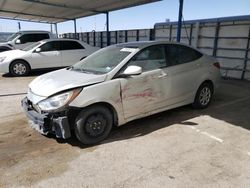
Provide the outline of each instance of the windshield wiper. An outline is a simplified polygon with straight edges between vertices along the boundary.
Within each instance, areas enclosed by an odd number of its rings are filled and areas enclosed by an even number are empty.
[[[66,68],[66,70],[70,70],[73,69],[73,66],[70,66]]]
[[[81,72],[90,74],[94,74],[94,72],[87,69],[80,69]]]
[[[86,69],[76,68],[74,66],[71,66],[67,67],[67,70],[71,70],[85,73],[89,74],[93,74],[93,72],[89,70]]]

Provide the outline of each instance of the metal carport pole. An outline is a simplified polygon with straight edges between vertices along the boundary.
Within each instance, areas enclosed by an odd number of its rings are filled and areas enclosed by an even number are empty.
[[[110,44],[110,38],[109,25],[109,12],[106,12],[106,25],[107,23],[106,28],[106,33],[107,37],[106,35],[107,39],[107,46],[111,45]]]
[[[177,36],[177,42],[180,42],[181,36],[182,21],[182,17],[183,7],[183,0],[179,0],[179,12],[178,21]]]
[[[58,34],[57,23],[53,24],[55,25],[55,29],[56,37],[58,37]]]
[[[51,22],[50,24],[50,31],[52,34],[53,30],[53,26]]]
[[[74,21],[74,34],[75,32],[74,37],[76,40],[77,38],[77,30],[76,19],[72,20]]]

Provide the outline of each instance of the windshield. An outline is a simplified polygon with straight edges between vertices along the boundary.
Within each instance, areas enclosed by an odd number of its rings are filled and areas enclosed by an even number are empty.
[[[73,70],[92,73],[99,74],[104,74],[109,72],[114,69],[117,65],[131,53],[132,52],[128,50],[124,50],[124,48],[115,46],[111,46],[100,50],[89,56],[85,59],[73,65],[72,70]]]
[[[28,51],[32,49],[41,44],[41,42],[37,42],[35,43],[30,45],[23,49],[21,50],[25,51]]]
[[[22,34],[19,32],[13,34],[6,40],[11,41],[17,37],[18,36]]]

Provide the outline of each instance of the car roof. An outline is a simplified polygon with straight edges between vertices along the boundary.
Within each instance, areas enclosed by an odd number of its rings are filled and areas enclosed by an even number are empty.
[[[146,47],[149,46],[160,44],[179,44],[187,46],[185,44],[174,42],[165,41],[161,40],[162,41],[143,41],[131,42],[116,44],[117,47],[130,48],[137,48],[141,49]]]
[[[19,33],[51,33],[49,31],[37,30],[26,30],[22,31],[17,32]]]
[[[162,44],[174,44],[179,45],[186,46],[190,48],[195,49],[197,51],[198,51],[203,54],[204,53],[200,51],[200,50],[193,47],[184,43],[175,42],[169,41],[160,40],[158,41],[144,41],[130,42],[117,44],[113,45],[117,47],[128,48],[135,48],[142,49],[153,45]]]
[[[131,42],[116,44],[117,47],[130,48],[141,48],[145,46],[153,44],[152,43],[152,41],[140,41],[136,42]]]
[[[42,40],[42,42],[46,42],[55,41],[76,41],[81,43],[82,41],[74,39],[58,38],[54,38],[56,39],[46,39]]]

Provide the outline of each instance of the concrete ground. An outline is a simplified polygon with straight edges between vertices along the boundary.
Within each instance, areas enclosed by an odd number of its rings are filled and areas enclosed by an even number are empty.
[[[63,140],[42,136],[28,126],[27,119],[20,106],[20,101],[25,95],[28,83],[37,75],[28,77],[16,78],[0,75],[0,169],[0,187],[82,187],[99,188],[138,187],[158,188],[167,187],[220,187],[250,187],[250,82],[226,80],[223,81],[220,89],[216,94],[210,108],[203,110],[193,110],[190,106],[186,106],[134,121],[119,128],[114,129],[108,139],[96,146],[86,147],[77,142],[75,138]]]

